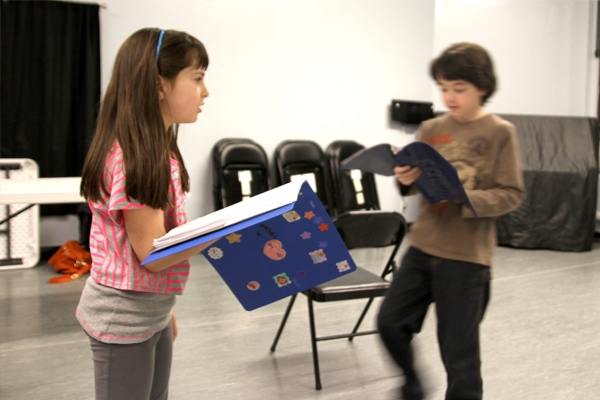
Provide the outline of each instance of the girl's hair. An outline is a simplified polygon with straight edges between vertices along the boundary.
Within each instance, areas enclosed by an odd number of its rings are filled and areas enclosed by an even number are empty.
[[[204,46],[199,40],[184,32],[169,30],[164,31],[162,43],[159,48],[160,28],[146,28],[133,33],[122,45],[118,52],[110,82],[107,88],[98,118],[96,131],[84,164],[82,174],[81,195],[93,201],[100,201],[103,192],[108,195],[103,178],[107,154],[116,141],[123,150],[126,178],[126,194],[129,198],[156,209],[169,206],[168,192],[171,179],[169,158],[174,154],[178,162],[183,191],[189,191],[189,176],[178,148],[176,128],[172,126],[166,130],[159,101],[160,76],[168,80],[174,80],[183,69],[189,67],[206,69],[210,61]]]
[[[486,91],[482,97],[481,102],[484,105],[496,90],[496,78],[493,63],[491,58],[487,51],[482,47],[476,44],[470,43],[456,43],[444,50],[440,56],[433,60],[430,66],[430,75],[436,82],[440,79],[449,80],[463,80],[475,85],[478,89]]]

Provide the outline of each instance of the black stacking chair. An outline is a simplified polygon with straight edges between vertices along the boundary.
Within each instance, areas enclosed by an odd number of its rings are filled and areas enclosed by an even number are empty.
[[[352,342],[354,337],[378,333],[377,330],[359,331],[360,326],[374,299],[383,295],[390,284],[388,277],[396,268],[396,256],[407,229],[407,223],[403,216],[396,212],[376,211],[354,211],[342,214],[333,218],[334,223],[349,250],[367,248],[389,248],[389,256],[383,266],[381,275],[374,274],[368,269],[360,265],[356,271],[308,290],[302,293],[307,297],[316,390],[321,390],[321,385],[317,346],[317,342],[345,338]],[[328,336],[317,336],[316,332],[313,302],[329,302],[347,300],[352,299],[368,299],[367,303],[350,333],[339,334]],[[293,295],[290,300],[275,337],[270,350],[274,352],[297,296]]]
[[[213,146],[212,153],[213,177],[213,197],[215,211],[236,203],[270,189],[268,161],[265,151],[258,143],[246,138],[226,138],[220,140]]]
[[[354,210],[379,210],[380,208],[374,174],[368,172],[364,172],[357,170],[346,170],[340,168],[340,162],[349,157],[360,150],[364,149],[364,146],[354,141],[346,140],[339,140],[331,143],[325,150],[326,163],[332,186],[332,195],[333,204],[332,208],[335,215]]]
[[[273,158],[274,166],[274,178],[275,186],[279,186],[283,184],[288,183],[295,179],[302,179],[306,180],[310,183],[326,210],[330,213],[331,209],[331,201],[330,184],[325,165],[325,156],[320,146],[316,142],[305,140],[288,140],[282,142],[276,147]]]

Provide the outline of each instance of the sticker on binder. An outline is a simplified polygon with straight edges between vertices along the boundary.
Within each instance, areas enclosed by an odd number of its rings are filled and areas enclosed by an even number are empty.
[[[295,211],[292,210],[283,214],[282,215],[287,222],[293,222],[297,221],[301,219],[300,215]]]
[[[311,233],[306,231],[299,235],[301,236],[303,240],[306,240],[311,238]]]
[[[273,239],[266,242],[263,248],[264,254],[269,258],[276,261],[282,260],[286,256],[286,252],[283,248],[282,242],[275,239]]]
[[[286,273],[282,273],[273,277],[274,280],[278,287],[282,287],[288,285],[292,282]]]
[[[336,264],[337,268],[340,273],[351,269],[349,263],[345,260],[337,263]]]
[[[219,259],[223,257],[223,252],[220,248],[216,247],[211,247],[208,251],[208,256],[213,259]]]
[[[226,238],[230,244],[237,243],[235,242],[240,243],[242,235],[240,235],[236,233],[231,233],[230,235],[226,236]]]
[[[304,218],[309,219],[309,220],[313,218],[314,216],[315,218],[315,215],[313,211],[308,211],[304,213]]]
[[[312,252],[308,252],[314,264],[322,263],[323,262],[327,261],[326,255],[322,249],[318,249],[318,250]]]

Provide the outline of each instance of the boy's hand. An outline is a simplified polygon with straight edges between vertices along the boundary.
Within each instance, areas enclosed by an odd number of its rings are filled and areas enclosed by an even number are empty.
[[[409,186],[416,180],[418,179],[421,174],[420,169],[416,167],[412,168],[409,166],[396,166],[393,171],[396,178],[402,185]]]

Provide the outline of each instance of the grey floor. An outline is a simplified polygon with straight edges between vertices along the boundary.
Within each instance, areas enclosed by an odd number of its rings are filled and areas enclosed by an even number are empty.
[[[281,301],[250,312],[243,309],[202,256],[193,258],[193,269],[188,288],[176,307],[181,335],[176,340],[170,399],[397,399],[401,377],[388,358],[376,335],[358,337],[353,344],[343,340],[319,343],[323,389],[315,392],[310,348],[306,301],[299,296],[275,354],[270,354],[269,348],[287,301]],[[600,243],[596,242],[591,252],[576,253],[498,248],[495,258],[492,300],[482,327],[482,352],[485,398],[490,399],[600,399]],[[93,399],[93,369],[88,342],[74,318],[74,312],[84,280],[55,285],[47,284],[48,277],[55,276],[50,266],[43,264],[34,268],[0,272],[0,398],[4,400]],[[428,399],[443,399],[444,373],[439,359],[435,335],[435,313],[430,311],[422,333],[415,338],[420,366],[425,377]],[[350,328],[363,303],[359,301],[316,304],[318,334],[333,334]],[[353,253],[358,264],[383,258],[378,250]],[[366,323],[372,325],[375,313],[371,311]]]

